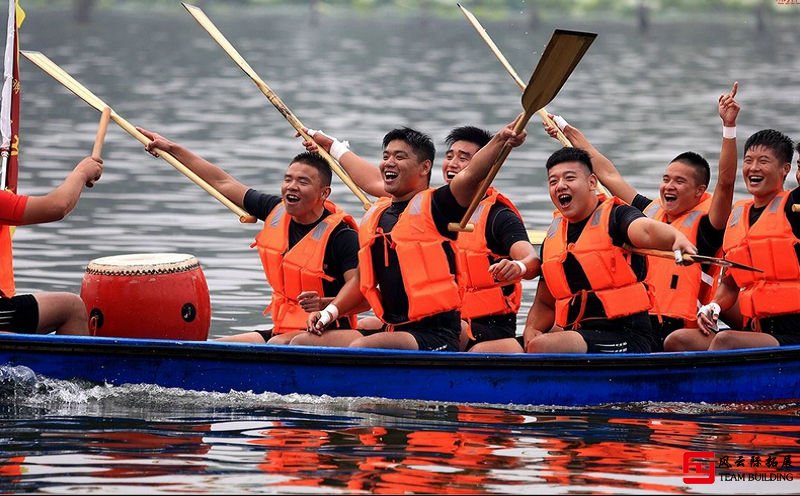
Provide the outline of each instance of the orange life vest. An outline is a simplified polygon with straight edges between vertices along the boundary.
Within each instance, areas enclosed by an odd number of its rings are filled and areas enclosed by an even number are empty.
[[[383,232],[378,223],[384,211],[391,206],[391,200],[385,197],[378,199],[362,218],[359,231],[359,257],[360,289],[378,318],[385,322],[380,291],[377,287],[371,251],[372,246],[379,237],[384,238],[386,258],[384,263],[388,263],[388,246],[396,250],[404,287],[408,300],[408,321],[416,321],[429,316],[459,308],[461,303],[461,294],[454,275],[450,271],[444,244],[449,243],[455,249],[453,241],[439,234],[432,216],[431,209],[433,189],[428,189],[415,195],[401,214],[390,233]]]
[[[718,266],[709,266],[715,268],[706,273],[700,264],[678,265],[671,260],[659,257],[647,256],[648,270],[646,282],[653,289],[656,302],[655,308],[664,316],[683,319],[689,324],[696,323],[697,303],[698,299],[704,304],[708,303],[713,297],[719,274]],[[672,221],[670,225],[681,232],[696,246],[700,220],[710,209],[712,198],[710,194],[704,193],[699,203],[694,207]],[[655,220],[666,223],[666,214],[658,198],[644,210],[645,215]]]
[[[336,296],[324,294],[322,280],[333,281],[334,277],[324,274],[323,265],[326,246],[334,229],[343,221],[355,229],[357,225],[353,218],[341,210],[330,201],[325,201],[325,209],[332,213],[326,217],[289,250],[289,228],[291,216],[287,214],[283,202],[274,208],[266,219],[262,230],[256,237],[255,245],[258,249],[266,277],[273,291],[272,301],[265,311],[270,311],[274,325],[273,334],[279,334],[299,330],[305,330],[308,315],[298,303],[297,296],[304,291],[316,291],[320,296],[331,297]],[[348,317],[351,327],[355,329],[356,315]]]
[[[582,309],[572,324],[567,321],[570,307],[578,296],[583,307],[590,292],[595,294],[601,303],[606,318],[614,319],[650,310],[651,306],[650,296],[644,282],[638,281],[629,261],[630,253],[614,245],[608,231],[612,206],[626,204],[615,197],[607,199],[600,195],[601,202],[592,215],[575,243],[567,243],[568,223],[560,213],[556,214],[544,240],[542,270],[549,290],[556,300],[555,309],[556,324],[562,327],[572,326],[577,329],[584,314]],[[571,291],[563,266],[569,253],[574,257],[585,274],[591,288],[587,290]]]
[[[519,310],[522,292],[520,280],[513,283],[514,291],[510,294],[504,294],[503,287],[496,282],[489,272],[490,263],[489,254],[497,259],[508,258],[493,254],[488,247],[485,233],[490,210],[495,203],[499,202],[521,217],[520,213],[512,202],[493,188],[489,188],[486,196],[479,204],[470,220],[474,227],[473,232],[460,232],[456,241],[459,272],[458,282],[464,294],[461,309],[462,320],[492,315],[515,313]]]
[[[729,273],[741,289],[738,300],[742,315],[749,320],[787,314],[800,313],[800,263],[794,247],[799,243],[785,214],[785,206],[790,196],[789,191],[782,191],[776,195],[764,210],[754,225],[749,226],[749,212],[753,205],[753,200],[740,201],[735,204],[727,225],[723,243],[723,247],[727,259],[762,269],[765,272],[756,272],[737,269],[729,269]]]

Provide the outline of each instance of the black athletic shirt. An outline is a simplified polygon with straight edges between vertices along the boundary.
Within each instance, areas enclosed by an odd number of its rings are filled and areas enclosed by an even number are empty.
[[[707,214],[701,217],[698,228],[696,244],[699,255],[708,256],[716,256],[719,250],[722,246],[725,228],[717,229],[712,225]],[[644,211],[652,202],[652,200],[638,193],[630,205],[644,212]]]
[[[358,267],[358,233],[342,221],[334,230],[326,247],[323,260],[323,270],[327,275],[334,277],[334,281],[322,280],[323,292],[326,297],[336,296],[344,284],[344,272]],[[281,197],[260,192],[251,188],[246,193],[243,204],[246,211],[263,221],[281,201]],[[289,249],[295,245],[330,213],[324,209],[322,216],[316,221],[310,224],[300,224],[291,219],[289,226]]]
[[[585,329],[606,330],[620,330],[624,328],[635,328],[642,322],[641,315],[647,316],[647,312],[610,320],[605,318],[602,305],[597,297],[593,293],[589,293],[581,326]],[[633,221],[646,216],[638,209],[627,205],[614,205],[611,212],[608,231],[614,245],[631,244],[628,234],[628,229]],[[583,270],[575,258],[570,253],[564,262],[564,271],[571,291],[575,294],[584,289],[589,290],[591,286]],[[638,281],[645,280],[647,266],[645,257],[637,254],[631,254],[629,261]],[[569,223],[567,230],[567,243],[576,243],[591,216],[583,220],[575,223]],[[580,297],[576,297],[568,312],[568,323],[572,323],[579,313],[581,304]],[[648,333],[649,329],[636,329]],[[636,318],[636,325],[632,322]]]
[[[404,287],[396,250],[390,245],[386,251],[388,255],[388,267],[385,261],[384,238],[378,236],[371,248],[372,261],[384,311],[384,320],[389,323],[396,324],[408,321],[408,299]],[[467,209],[459,205],[450,190],[449,184],[434,190],[431,207],[433,219],[439,233],[450,239],[455,240],[457,233],[448,231],[447,223],[460,221]],[[410,201],[394,202],[382,214],[377,225],[386,233],[390,233],[397,222],[400,215],[409,204]],[[458,310],[454,310],[422,319],[413,324],[415,328],[440,327],[440,321],[452,321],[453,315],[459,315]],[[443,245],[452,274],[456,274],[454,253],[448,242]]]

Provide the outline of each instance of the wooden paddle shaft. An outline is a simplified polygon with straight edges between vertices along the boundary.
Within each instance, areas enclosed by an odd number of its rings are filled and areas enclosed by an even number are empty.
[[[100,159],[107,129],[111,114],[111,110],[110,107],[105,107],[102,111],[92,152],[92,157],[96,159]]]
[[[306,128],[302,123],[289,109],[280,98],[268,85],[259,78],[258,80],[253,79],[257,86],[279,112],[301,136],[305,141],[314,142],[313,138],[306,133]],[[362,203],[365,210],[369,210],[371,204],[363,192],[353,181],[334,158],[325,150],[319,146],[317,153],[321,155],[329,165],[331,169]]]
[[[625,246],[631,251],[637,254],[649,256],[653,256],[668,259],[675,260],[675,256],[674,252],[666,251],[662,250],[652,249],[639,248],[630,246]],[[682,259],[686,262],[696,263],[689,254],[682,254]]]
[[[800,212],[800,204],[793,204],[792,207],[792,212],[796,212],[794,213]]]

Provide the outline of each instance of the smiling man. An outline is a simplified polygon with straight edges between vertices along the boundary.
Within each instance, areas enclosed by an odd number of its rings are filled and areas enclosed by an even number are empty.
[[[461,293],[456,278],[456,264],[455,233],[448,231],[448,223],[459,221],[505,142],[518,147],[524,140],[526,134],[516,135],[510,124],[497,133],[472,159],[470,166],[454,176],[448,185],[435,189],[429,187],[435,151],[433,143],[427,135],[408,128],[391,130],[383,139],[383,156],[379,167],[381,186],[375,181],[375,167],[348,149],[337,153],[335,143],[332,153],[351,174],[355,182],[368,192],[382,196],[365,215],[360,225],[359,276],[361,292],[349,290],[341,292],[330,307],[312,316],[309,322],[310,337],[298,336],[292,344],[310,344],[314,342],[314,333],[320,334],[331,317],[355,305],[365,296],[376,315],[385,325],[386,331],[355,338],[350,347],[392,348],[435,351],[455,351],[459,350]],[[365,173],[361,176],[354,172],[360,169]]]
[[[713,350],[794,345],[800,344],[800,240],[800,213],[793,211],[792,206],[800,202],[800,187],[790,191],[784,190],[784,182],[791,169],[792,142],[785,134],[769,129],[757,132],[746,141],[744,149],[743,176],[751,199],[737,202],[728,221],[723,244],[726,259],[763,269],[759,272],[730,269],[723,278],[712,302],[700,309],[697,320],[702,330],[714,335],[718,314],[738,302],[744,321],[744,330],[729,330],[720,332],[713,337],[709,349]]]
[[[181,145],[170,141],[155,133],[139,128],[151,141],[145,149],[156,156],[160,149],[170,153],[235,204],[264,221],[264,226],[254,244],[258,249],[267,279],[273,291],[270,307],[274,327],[269,331],[255,331],[224,337],[218,340],[258,343],[286,344],[299,333],[305,333],[309,312],[320,310],[330,303],[338,292],[348,285],[353,285],[357,289],[358,240],[355,221],[327,199],[331,191],[331,168],[318,154],[302,153],[293,158],[284,175],[280,196],[261,193],[242,184],[220,168],[203,159]],[[348,330],[355,325],[355,316],[338,318],[331,326]]]
[[[740,108],[735,99],[739,84],[735,82],[730,92],[718,97],[718,111],[723,124],[723,133],[716,186],[713,196],[707,191],[710,180],[710,168],[708,162],[699,154],[692,152],[681,153],[668,164],[659,184],[659,197],[653,200],[638,193],[621,175],[612,162],[595,148],[578,129],[561,120],[565,134],[575,146],[585,149],[590,155],[598,178],[613,194],[651,218],[671,225],[681,231],[697,248],[700,255],[717,256],[721,248],[726,223],[731,210],[737,163],[735,131],[736,121]],[[714,294],[718,272],[714,266],[686,265],[678,265],[660,257],[648,257],[648,273],[646,281],[653,289],[656,302],[651,313],[651,323],[657,334],[656,350],[678,351],[707,349],[712,337],[697,330],[696,315],[699,300],[701,304],[707,303]],[[548,132],[554,137],[555,129],[548,128]]]
[[[626,204],[616,197],[606,198],[597,196],[597,182],[588,153],[578,148],[564,148],[551,155],[546,164],[550,197],[557,210],[542,246],[542,275],[526,326],[524,336],[526,352],[533,353],[624,353],[652,351],[655,341],[648,314],[651,308],[651,296],[644,281],[646,270],[645,258],[622,248],[626,244],[636,247],[676,251],[676,260],[681,260],[681,253],[696,253],[696,249],[681,232],[667,224],[645,217],[641,211]],[[552,330],[554,323],[564,331]]]

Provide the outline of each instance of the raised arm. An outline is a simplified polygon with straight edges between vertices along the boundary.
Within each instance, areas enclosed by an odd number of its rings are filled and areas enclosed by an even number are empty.
[[[650,219],[646,217],[640,217],[629,224],[627,235],[634,247],[671,251],[679,250],[683,253],[690,254],[697,254],[696,247],[690,242],[686,236],[672,226],[668,224]]]
[[[735,99],[739,84],[735,81],[730,92],[719,97],[718,105],[720,117],[723,123],[723,135],[718,170],[718,176],[711,205],[708,214],[709,220],[713,227],[719,230],[724,229],[731,211],[734,193],[734,187],[737,170],[737,145],[735,135],[736,119],[741,108]]]
[[[563,131],[564,135],[568,138],[574,147],[585,150],[589,155],[592,162],[594,172],[602,184],[615,196],[630,204],[638,193],[622,176],[612,161],[597,150],[579,129],[569,124],[562,118],[557,120],[564,126]],[[554,126],[550,126],[545,123],[544,125],[545,129],[550,136],[557,139],[557,130]],[[559,117],[550,115],[553,120]]]
[[[337,160],[358,187],[368,194],[376,197],[389,196],[384,189],[383,179],[379,167],[349,150],[349,143],[340,141],[318,130],[305,130],[312,137],[314,142],[303,141],[306,151],[317,152],[317,146],[321,147]]]
[[[480,187],[482,181],[486,177],[504,145],[508,144],[512,147],[517,147],[525,141],[527,134],[525,130],[518,134],[514,132],[515,121],[507,125],[495,134],[490,141],[474,155],[469,166],[461,171],[454,177],[449,186],[452,193],[458,203],[463,207],[468,207]]]
[[[99,179],[102,173],[102,160],[86,157],[79,162],[71,173],[67,176],[62,184],[46,195],[29,197],[23,214],[22,224],[27,225],[51,222],[63,219],[74,209],[78,202],[84,186],[92,184]]]
[[[169,153],[236,205],[244,209],[244,196],[249,188],[241,183],[219,167],[205,160],[180,144],[175,143],[152,131],[136,127],[139,131],[152,141],[145,146],[146,151],[157,157],[159,149]]]

